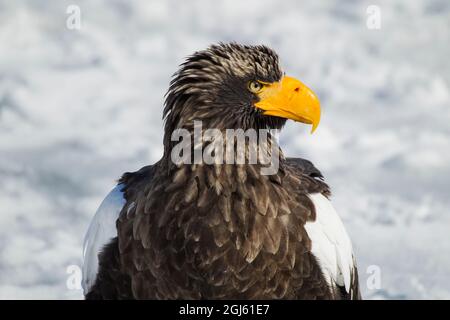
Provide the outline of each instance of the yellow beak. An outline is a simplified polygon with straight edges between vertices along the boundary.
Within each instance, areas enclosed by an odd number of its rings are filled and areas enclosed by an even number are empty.
[[[311,133],[313,133],[319,124],[320,118],[320,103],[313,91],[297,79],[291,77],[285,76],[279,82],[268,84],[266,84],[259,95],[260,101],[254,104],[259,109],[264,110],[263,114],[267,115],[276,116],[308,124],[312,124],[312,128]]]

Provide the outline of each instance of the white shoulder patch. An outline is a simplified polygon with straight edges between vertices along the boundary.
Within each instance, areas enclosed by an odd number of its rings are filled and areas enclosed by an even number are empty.
[[[305,223],[305,228],[312,243],[312,253],[317,259],[322,270],[330,285],[336,284],[340,286],[345,286],[346,291],[350,293],[351,278],[354,268],[352,245],[341,220],[331,203],[326,197],[319,193],[308,195],[314,204],[316,211],[316,220]]]
[[[116,222],[122,209],[126,202],[123,195],[123,192],[121,191],[122,185],[117,185],[106,197],[101,204],[91,222],[84,239],[83,253],[82,282],[82,287],[86,295],[94,283],[98,272],[98,255],[105,245],[113,238],[117,236]]]

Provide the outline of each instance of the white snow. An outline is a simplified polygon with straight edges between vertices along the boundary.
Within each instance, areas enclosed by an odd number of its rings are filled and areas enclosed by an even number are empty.
[[[362,291],[364,298],[450,298],[450,200],[448,196],[450,185],[450,28],[450,3],[446,0],[342,1],[173,1],[106,0],[88,1],[0,1],[0,298],[74,299],[83,297],[80,289],[68,289],[66,267],[81,264],[82,241],[90,221],[100,203],[122,173],[156,161],[162,154],[162,101],[171,75],[186,56],[215,42],[224,41],[270,45],[279,53],[286,73],[300,79],[318,94],[322,107],[322,120],[315,134],[310,135],[308,126],[290,122],[280,137],[286,155],[309,158],[322,170],[333,189],[333,205],[339,213],[352,240],[361,278]],[[80,31],[66,29],[67,5],[80,5],[82,24]],[[366,8],[373,3],[381,8],[381,30],[369,30],[366,26]],[[372,265],[380,266],[381,289],[369,289],[367,268]]]

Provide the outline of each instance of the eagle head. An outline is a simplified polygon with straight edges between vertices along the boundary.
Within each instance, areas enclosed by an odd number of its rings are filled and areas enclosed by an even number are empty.
[[[320,106],[318,98],[308,87],[298,80],[292,77],[286,76],[280,67],[278,55],[271,49],[263,45],[250,46],[233,43],[225,44],[221,43],[195,53],[186,59],[174,75],[166,96],[164,115],[166,122],[165,132],[169,133],[178,128],[190,128],[194,120],[201,120],[208,128],[229,129],[280,129],[288,119],[312,125],[312,132],[316,129],[320,119]]]

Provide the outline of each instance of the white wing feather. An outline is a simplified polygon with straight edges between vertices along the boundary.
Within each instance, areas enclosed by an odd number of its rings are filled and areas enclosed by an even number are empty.
[[[87,294],[94,283],[98,272],[98,255],[105,245],[113,238],[117,236],[116,222],[122,209],[126,202],[123,195],[122,189],[123,185],[117,185],[106,197],[101,204],[91,222],[88,230],[85,236],[84,241],[83,251],[82,286],[84,290],[84,294]]]
[[[336,284],[340,286],[344,286],[347,292],[350,292],[351,278],[354,268],[352,245],[339,216],[328,199],[320,193],[308,195],[314,204],[316,211],[316,220],[305,223],[305,228],[312,243],[312,254],[316,257],[323,272],[329,284]]]

